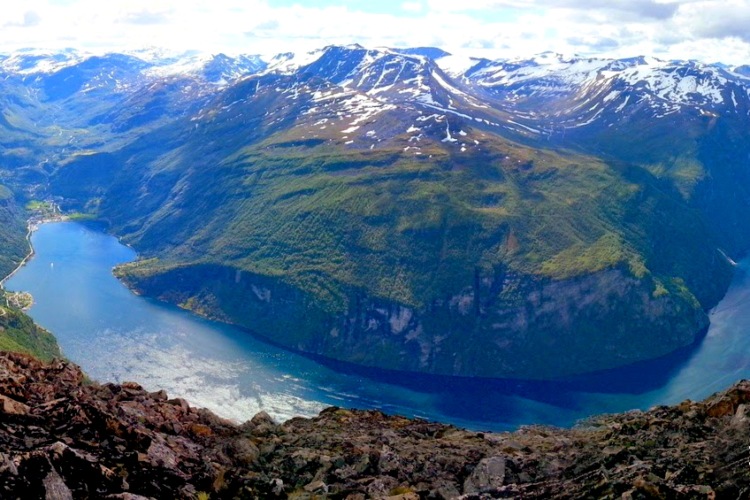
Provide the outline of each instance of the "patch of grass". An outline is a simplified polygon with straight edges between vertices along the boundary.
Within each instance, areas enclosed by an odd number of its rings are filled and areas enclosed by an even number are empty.
[[[0,350],[5,350],[33,355],[42,360],[50,360],[56,357],[61,357],[60,349],[53,335],[35,324],[32,319],[18,309],[0,305]],[[3,297],[2,302],[6,303]]]
[[[94,221],[98,220],[97,215],[92,213],[86,213],[78,212],[74,211],[67,214],[68,219],[72,221],[84,222],[89,221]]]

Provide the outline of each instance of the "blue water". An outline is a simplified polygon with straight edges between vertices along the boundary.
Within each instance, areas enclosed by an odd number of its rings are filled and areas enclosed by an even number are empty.
[[[198,318],[180,309],[134,295],[111,275],[112,266],[135,259],[135,253],[113,237],[75,222],[45,224],[31,236],[36,256],[5,284],[8,290],[31,292],[35,300],[29,315],[56,335],[65,355],[78,364],[95,380],[120,382],[131,379],[151,390],[166,389],[170,396],[184,397],[195,405],[206,407],[225,417],[244,422],[262,409],[281,421],[296,415],[311,416],[327,405],[374,409],[452,423],[478,430],[508,430],[524,424],[570,425],[591,415],[703,398],[750,374],[750,262],[739,263],[736,278],[725,299],[711,313],[712,326],[699,344],[669,357],[633,367],[552,383],[441,378],[360,370],[319,362],[269,345],[236,328]]]

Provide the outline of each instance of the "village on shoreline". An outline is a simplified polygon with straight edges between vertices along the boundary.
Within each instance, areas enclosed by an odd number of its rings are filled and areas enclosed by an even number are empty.
[[[34,255],[34,250],[30,240],[31,236],[42,224],[52,222],[60,222],[70,220],[69,216],[62,213],[58,205],[54,201],[48,200],[43,201],[33,201],[28,203],[26,208],[30,215],[27,221],[27,228],[26,239],[28,244],[29,250],[25,257],[21,260],[13,271],[0,280],[0,296],[4,298],[6,307],[10,307],[20,309],[26,311],[32,307],[34,302],[33,296],[28,292],[13,292],[5,290],[4,286],[6,281],[13,277]]]

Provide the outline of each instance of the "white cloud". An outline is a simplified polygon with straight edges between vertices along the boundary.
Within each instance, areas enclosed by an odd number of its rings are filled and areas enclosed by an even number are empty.
[[[366,46],[414,46],[437,45],[449,51],[491,57],[526,55],[547,50],[570,53],[622,56],[645,54],[674,58],[721,59],[729,63],[750,63],[750,32],[745,28],[750,22],[750,1],[746,0],[461,0],[411,0],[395,4],[392,13],[364,11],[361,3],[339,0],[312,3],[303,1],[282,7],[267,0],[131,0],[127,2],[92,0],[28,0],[24,2],[11,2],[0,11],[0,25],[4,35],[0,40],[0,50],[6,51],[22,47],[56,47],[69,46],[91,50],[112,50],[153,46],[184,50],[197,49],[213,52],[274,53],[291,50],[307,50],[329,44],[361,43]]]
[[[423,3],[416,1],[409,1],[401,4],[402,10],[410,12],[421,12],[424,8]]]

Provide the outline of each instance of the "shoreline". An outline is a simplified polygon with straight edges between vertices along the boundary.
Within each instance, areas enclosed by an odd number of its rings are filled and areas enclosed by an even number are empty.
[[[31,242],[31,235],[43,224],[53,222],[64,222],[69,220],[69,217],[64,214],[40,219],[36,219],[32,218],[28,220],[27,225],[26,240],[29,247],[29,250],[27,254],[9,274],[0,280],[0,290],[5,290],[5,283],[10,279],[23,267],[24,267],[35,254],[35,251]]]
[[[551,425],[559,427],[569,427],[600,413],[602,404],[608,399],[615,398],[617,393],[639,394],[659,389],[664,383],[661,377],[673,377],[673,369],[681,368],[684,360],[693,356],[693,352],[684,352],[669,360],[666,367],[664,357],[652,361],[653,365],[627,366],[620,374],[606,373],[591,374],[591,380],[542,381],[538,383],[514,379],[482,379],[481,387],[489,393],[496,393],[503,397],[515,397],[520,394],[525,399],[534,400],[534,395],[542,395],[542,401],[548,401],[546,394],[560,394],[563,398],[567,392],[574,398],[579,392],[601,392],[605,394],[603,402],[595,403],[598,409],[594,412],[579,416],[577,411],[571,412],[568,416],[519,421],[510,413],[506,420],[503,412],[497,420],[485,421],[489,412],[482,418],[466,416],[458,412],[448,415],[434,415],[443,411],[430,408],[428,418],[435,421],[450,422],[462,427],[479,430],[509,430],[524,425]],[[216,323],[228,325],[264,343],[307,358],[335,372],[362,377],[420,392],[432,397],[436,394],[467,394],[465,383],[475,383],[475,378],[441,377],[430,374],[417,375],[413,372],[380,370],[341,362],[303,352],[280,344],[250,328],[220,320],[210,316],[146,294],[141,296],[187,313],[195,317],[202,317]],[[638,407],[644,410],[658,403],[649,398],[626,409],[606,409],[608,413],[627,410]],[[125,280],[116,280],[132,294],[138,296],[137,287]],[[627,382],[625,389],[612,387],[612,379]],[[636,381],[632,381],[633,371],[647,375]],[[520,402],[518,408],[523,409],[526,403]],[[633,389],[632,382],[637,382],[637,389]],[[491,407],[487,412],[494,411]]]

